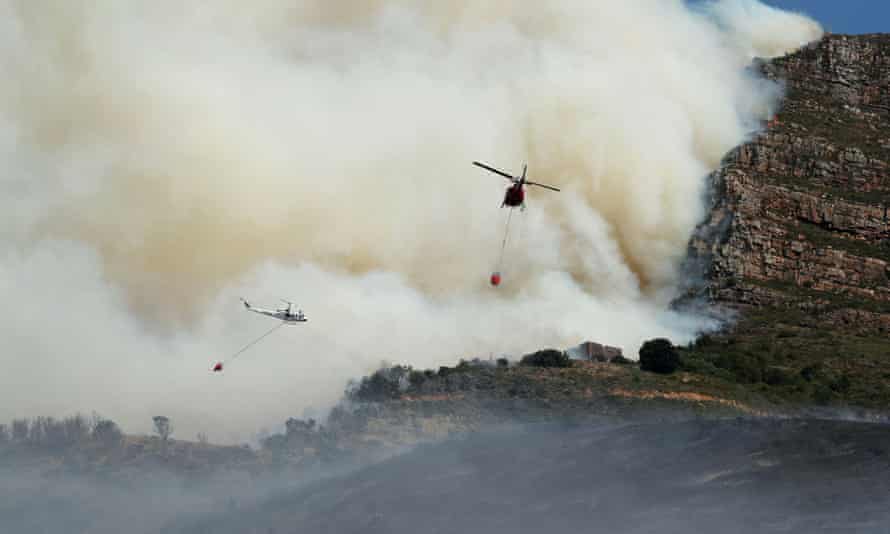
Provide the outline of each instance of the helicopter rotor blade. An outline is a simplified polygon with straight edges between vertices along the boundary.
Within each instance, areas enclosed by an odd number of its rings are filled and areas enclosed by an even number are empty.
[[[552,186],[547,185],[529,181],[525,184],[530,185],[541,187],[555,191],[560,192],[560,189],[557,188]]]
[[[516,181],[516,178],[510,175],[499,170],[479,162],[473,161],[472,163],[477,166],[504,177],[512,181]]]

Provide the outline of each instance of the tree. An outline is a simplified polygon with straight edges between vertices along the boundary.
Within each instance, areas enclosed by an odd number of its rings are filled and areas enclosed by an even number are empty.
[[[296,418],[290,418],[285,421],[286,435],[288,436],[305,434],[315,432],[316,421],[311,418],[304,420]]]
[[[89,434],[90,430],[88,421],[83,415],[79,414],[66,418],[63,422],[65,437],[67,444],[77,444],[85,441]]]
[[[19,442],[23,442],[27,439],[29,431],[29,423],[27,419],[17,419],[12,421],[12,437],[13,441]]]
[[[379,369],[370,376],[365,376],[359,383],[352,383],[347,388],[346,394],[349,399],[362,402],[379,402],[397,398],[410,387],[410,379],[411,367],[405,366],[394,366]]]
[[[562,368],[571,366],[571,360],[565,352],[553,349],[545,349],[522,357],[520,364],[525,366],[540,367],[558,367]]]
[[[640,363],[640,369],[646,371],[662,374],[671,374],[676,370],[680,363],[678,353],[670,341],[664,338],[658,338],[644,342],[639,351]]]
[[[165,416],[155,416],[153,419],[155,431],[161,439],[162,447],[162,452],[166,453],[167,444],[170,436],[173,431],[173,425],[169,418]]]
[[[101,419],[95,422],[92,432],[93,439],[104,446],[110,448],[119,446],[123,439],[123,433],[115,422],[107,419]]]

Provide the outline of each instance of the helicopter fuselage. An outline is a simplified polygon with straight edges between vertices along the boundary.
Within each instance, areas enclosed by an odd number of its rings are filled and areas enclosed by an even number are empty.
[[[523,184],[519,183],[515,183],[506,189],[503,202],[503,206],[516,207],[521,206],[524,202],[525,190],[524,192]]]

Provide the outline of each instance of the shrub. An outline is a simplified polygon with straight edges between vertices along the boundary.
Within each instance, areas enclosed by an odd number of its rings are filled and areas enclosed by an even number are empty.
[[[848,393],[851,387],[851,382],[848,375],[844,374],[836,379],[832,381],[829,385],[830,389],[836,393],[840,394],[844,394]]]
[[[90,431],[90,427],[89,423],[85,417],[79,414],[67,418],[63,420],[64,430],[67,442],[70,443],[80,443],[84,441],[88,438]]]
[[[418,391],[426,380],[428,379],[428,375],[422,371],[412,370],[409,374],[409,380],[410,386],[413,390]]]
[[[818,404],[823,405],[827,404],[831,401],[833,397],[833,393],[831,389],[827,386],[823,384],[819,384],[814,388],[812,396],[814,401]]]
[[[359,383],[351,385],[347,391],[347,397],[354,401],[377,402],[398,398],[402,392],[408,389],[410,381],[411,368],[406,366],[395,366],[380,369],[368,377],[364,377]]]
[[[613,357],[610,361],[610,363],[621,365],[627,365],[635,363],[631,360],[627,358],[622,355],[620,355]]]
[[[105,419],[97,422],[93,429],[92,435],[94,440],[107,447],[111,447],[118,446],[123,439],[123,434],[117,424],[110,420]]]
[[[505,368],[509,367],[509,360],[506,358],[498,358],[497,361],[497,366],[501,368]]]
[[[17,442],[23,442],[27,439],[29,431],[29,423],[27,419],[17,419],[12,421],[12,439]]]
[[[552,349],[545,349],[534,353],[523,356],[520,362],[521,365],[536,367],[553,367],[562,368],[571,366],[571,360],[565,352]]]
[[[808,382],[811,382],[817,378],[821,374],[822,370],[822,366],[819,362],[818,364],[811,365],[804,368],[800,370],[800,376]]]
[[[674,372],[679,365],[679,357],[676,350],[670,341],[664,338],[659,338],[646,341],[639,350],[640,362],[640,369],[646,371],[662,374],[670,374]]]
[[[285,421],[286,435],[292,436],[316,432],[316,421],[311,418],[304,420],[296,418],[290,418]]]
[[[750,354],[738,354],[731,362],[730,367],[737,380],[741,382],[755,384],[764,381],[766,368],[760,358]]]
[[[155,431],[158,435],[163,443],[166,443],[169,439],[170,435],[172,435],[174,427],[170,419],[165,416],[155,416],[152,418]]]
[[[768,367],[763,374],[763,381],[770,386],[782,386],[794,384],[798,378],[795,374],[790,372],[785,369],[778,367]]]
[[[261,439],[260,444],[262,449],[275,454],[279,454],[283,452],[287,449],[287,439],[285,435],[281,434],[275,434]]]

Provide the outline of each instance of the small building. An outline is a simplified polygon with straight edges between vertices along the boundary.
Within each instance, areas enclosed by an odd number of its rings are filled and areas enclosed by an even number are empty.
[[[601,362],[610,362],[614,357],[623,356],[623,352],[621,348],[604,345],[590,341],[586,341],[575,347],[571,348],[566,351],[570,358],[578,360]]]

